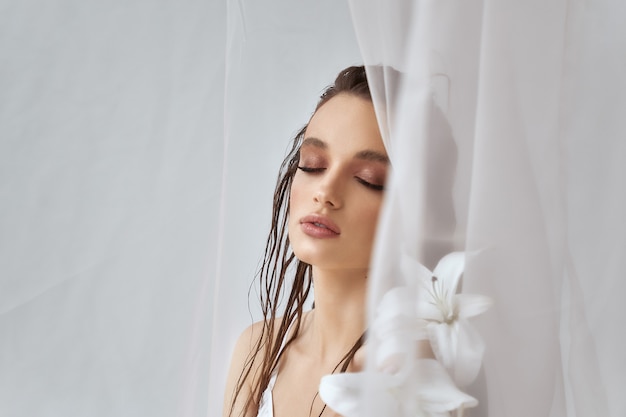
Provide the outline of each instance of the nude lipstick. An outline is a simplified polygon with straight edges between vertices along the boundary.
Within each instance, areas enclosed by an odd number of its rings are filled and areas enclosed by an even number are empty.
[[[304,217],[299,221],[303,232],[307,235],[316,238],[332,238],[340,236],[340,229],[332,220],[324,216],[316,214],[312,214]]]

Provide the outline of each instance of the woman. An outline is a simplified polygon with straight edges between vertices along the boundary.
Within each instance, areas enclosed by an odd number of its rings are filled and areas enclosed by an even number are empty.
[[[368,266],[389,163],[377,123],[364,68],[350,67],[340,72],[333,85],[324,92],[309,123],[296,136],[291,151],[283,163],[274,198],[273,220],[260,275],[260,286],[264,319],[245,330],[236,345],[227,382],[224,411],[225,416],[265,416],[288,417],[332,415],[332,411],[323,404],[318,395],[319,379],[326,374],[353,370],[357,366],[353,357],[362,344],[365,327],[365,297]],[[295,270],[292,286],[284,311],[278,311],[280,296]],[[314,309],[305,312],[305,302],[314,285]]]

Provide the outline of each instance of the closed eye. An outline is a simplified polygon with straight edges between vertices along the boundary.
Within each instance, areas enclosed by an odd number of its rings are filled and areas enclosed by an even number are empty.
[[[384,185],[382,185],[371,183],[359,177],[355,177],[356,180],[360,183],[368,188],[369,188],[376,191],[383,191],[384,189]]]
[[[319,173],[325,170],[325,168],[317,168],[302,166],[298,166],[298,170],[299,169],[304,172],[309,173]]]

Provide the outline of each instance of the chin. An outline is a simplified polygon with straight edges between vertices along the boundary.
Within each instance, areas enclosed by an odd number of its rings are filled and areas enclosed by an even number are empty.
[[[320,262],[320,254],[311,253],[311,251],[293,248],[294,256],[300,261],[312,265],[318,265]]]
[[[370,267],[363,262],[347,263],[345,259],[354,259],[347,255],[343,256],[335,251],[319,251],[297,250],[294,249],[294,253],[297,259],[303,262],[320,269],[337,270],[344,270],[367,269]]]

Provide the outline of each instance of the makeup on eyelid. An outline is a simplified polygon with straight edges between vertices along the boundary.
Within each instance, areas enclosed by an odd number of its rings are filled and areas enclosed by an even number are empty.
[[[377,177],[372,178],[368,175],[364,175],[357,173],[352,176],[356,179],[355,180],[368,188],[376,191],[380,191],[384,190],[384,185],[385,180],[383,178],[382,180]],[[305,173],[312,174],[320,174],[324,172],[327,168],[321,167],[306,166],[302,165],[303,166],[298,166],[298,169]]]
[[[355,165],[357,169],[353,169],[356,175],[364,171],[371,180],[374,176],[378,182],[382,184],[385,180],[388,163],[387,157],[373,150],[363,150],[355,154],[352,160],[345,163],[350,167]],[[301,149],[300,158],[298,167],[308,169],[326,169],[330,164],[327,155],[319,155],[320,152],[325,154],[329,151],[329,147],[322,141],[316,138],[316,143],[324,143],[324,148],[314,148],[313,150],[305,149]],[[312,144],[307,146],[303,145],[304,148],[313,148]],[[377,173],[382,170],[382,175]]]

